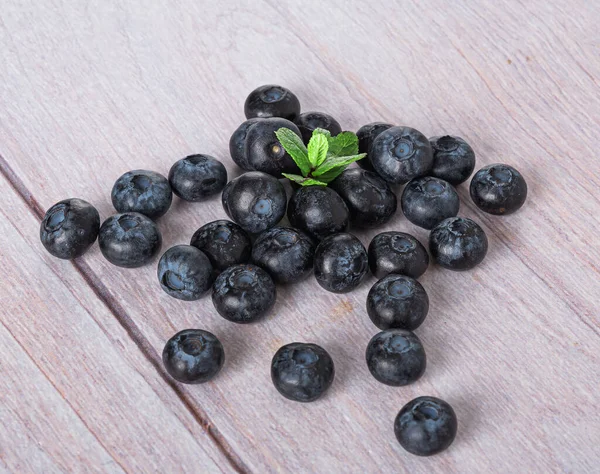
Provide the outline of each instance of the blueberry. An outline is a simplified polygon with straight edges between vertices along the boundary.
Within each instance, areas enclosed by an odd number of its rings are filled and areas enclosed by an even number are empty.
[[[313,131],[318,128],[328,130],[331,134],[331,136],[335,136],[342,132],[342,129],[338,121],[333,118],[332,116],[325,113],[317,112],[306,112],[299,115],[295,122],[299,129],[303,140],[307,145],[312,135]]]
[[[401,203],[402,209],[407,219],[414,224],[427,229],[431,229],[443,220],[449,217],[453,217],[457,215],[460,207],[460,199],[454,187],[446,181],[433,177],[423,177],[412,180],[405,187],[401,199]]]
[[[316,344],[302,343],[290,343],[280,348],[273,357],[271,365],[271,377],[274,385],[281,395],[290,400],[302,402],[311,402],[321,397],[332,384],[335,374],[334,362],[326,350]]]
[[[328,185],[341,196],[348,208],[350,217],[350,221],[353,227],[369,229],[385,224],[393,217],[397,208],[397,198],[385,180],[380,177],[376,173],[356,168],[349,168]]]
[[[411,453],[420,456],[428,456],[436,454],[448,448],[454,440],[457,432],[458,425],[457,418],[453,409],[448,403],[438,398],[427,396],[423,396],[415,399],[406,404],[400,411],[395,420],[394,427],[395,434],[402,447]]]
[[[139,213],[131,213],[115,214],[105,220],[99,230],[99,243],[102,254],[111,263],[119,267],[133,268],[142,266],[150,262],[159,253],[162,243],[161,234],[156,224],[149,218]]]
[[[493,164],[483,168],[476,173],[471,182],[470,189],[470,194],[473,201],[480,209],[488,213],[496,215],[507,215],[515,212],[523,206],[527,196],[527,184],[521,173],[514,168],[510,166],[502,164]]]
[[[157,272],[159,281],[163,290],[171,296],[181,300],[190,301],[197,300],[212,287],[213,279],[213,269],[209,259],[203,252],[192,246],[188,245],[178,245],[167,250],[160,259]]]
[[[370,340],[366,352],[367,367],[375,379],[384,384],[392,386],[403,386],[413,383],[422,376],[426,368],[426,355],[420,339],[412,332],[401,329],[389,329],[379,333]]]
[[[250,261],[252,246],[251,240],[249,236],[239,225],[227,220],[218,220],[206,224],[197,230],[192,237],[190,244],[202,251],[209,258],[214,270],[218,273],[233,265],[246,263]]]
[[[455,136],[440,136],[429,139],[433,150],[433,167],[431,171],[431,175],[444,180],[455,186],[467,180],[474,169],[476,160],[474,151],[466,141],[459,137]]]
[[[135,212],[143,214],[152,219],[158,218],[166,213],[171,206],[172,198],[172,192],[168,179],[156,172],[144,170],[133,170],[122,175],[115,183],[112,190],[111,195],[112,202],[117,212],[122,213]]]
[[[336,293],[345,293],[351,291],[360,285],[368,271],[368,258],[366,250],[360,240],[350,233],[339,233],[327,237],[321,241],[315,252],[314,267],[315,277],[320,286],[328,291]]]
[[[391,273],[399,274],[409,276],[413,278],[418,278],[425,273],[429,264],[429,256],[424,246],[414,236],[404,233],[391,231],[377,234],[371,242],[368,249],[369,263],[371,272],[379,279]]]
[[[194,202],[198,202],[203,200],[222,191],[227,183],[227,172],[223,164],[212,156],[198,154],[188,156],[176,162],[171,168],[169,174],[169,183],[174,193],[183,200]]]
[[[273,306],[276,299],[276,288],[272,279],[266,271],[256,265],[247,264],[230,267],[221,273],[214,282],[212,293],[212,300],[215,308],[223,318],[236,323],[251,323],[264,317]]]
[[[372,322],[380,329],[401,329],[413,331],[421,325],[426,318],[429,308],[429,298],[423,286],[415,279],[404,275],[390,274],[375,283],[369,292],[366,305],[368,314]]]
[[[378,174],[388,182],[403,184],[417,177],[428,175],[433,165],[433,152],[429,141],[420,131],[407,127],[391,127],[378,135],[373,142],[370,157],[373,167]]]
[[[277,227],[268,230],[259,235],[252,248],[252,261],[266,270],[277,283],[295,283],[305,278],[312,271],[315,248],[315,244],[307,235],[293,228]]]
[[[244,152],[247,165],[251,170],[264,172],[281,179],[281,173],[292,173],[299,174],[299,169],[295,162],[283,147],[277,138],[275,132],[281,128],[288,128],[300,136],[300,131],[294,123],[282,118],[271,118],[259,120],[248,129],[246,136]]]
[[[245,230],[250,233],[260,233],[274,226],[282,219],[286,212],[287,198],[284,186],[274,177],[261,172],[248,172],[229,182],[223,191],[222,198],[223,207],[228,216]]]
[[[342,198],[330,188],[321,186],[305,186],[295,191],[290,200],[288,208],[288,217],[292,226],[302,230],[315,239],[320,240],[329,235],[345,231],[349,223],[349,211]]]
[[[371,147],[375,139],[379,134],[394,126],[391,124],[380,122],[375,122],[362,126],[356,133],[359,140],[359,153],[367,153],[367,157],[366,157],[356,163],[362,168],[373,172],[373,167],[370,159],[371,151]]]
[[[245,102],[244,108],[245,114],[248,119],[258,117],[262,118],[281,117],[292,121],[296,119],[300,113],[300,104],[298,98],[289,90],[283,87],[276,85],[265,85],[256,89],[250,93]]]
[[[241,168],[247,171],[252,171],[253,169],[248,162],[245,149],[246,139],[248,131],[253,125],[262,119],[255,118],[243,122],[235,131],[230,138],[229,145],[230,154],[233,161]]]
[[[204,383],[214,378],[222,368],[225,358],[223,346],[216,336],[207,331],[195,329],[188,329],[175,334],[165,345],[162,356],[164,366],[171,377],[180,382],[190,384],[197,384]]]
[[[47,251],[54,256],[63,259],[71,259],[83,255],[94,243],[98,235],[100,224],[99,214],[95,207],[83,200],[75,198],[70,198],[59,202],[53,205],[46,213],[40,227],[40,239]]]
[[[488,249],[488,242],[486,234],[480,226],[471,219],[458,217],[452,217],[441,222],[431,231],[429,241],[430,251],[435,262],[444,268],[457,271],[469,270],[483,261]]]

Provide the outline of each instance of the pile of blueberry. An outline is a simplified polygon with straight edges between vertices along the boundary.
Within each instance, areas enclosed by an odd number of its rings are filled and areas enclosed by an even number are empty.
[[[168,212],[173,196],[196,203],[221,192],[223,208],[230,219],[206,223],[193,234],[189,245],[178,245],[168,249],[159,260],[157,274],[161,288],[172,297],[188,301],[198,300],[211,289],[214,308],[223,318],[235,323],[252,323],[264,317],[274,307],[278,285],[294,284],[313,273],[319,285],[329,292],[346,293],[358,287],[369,271],[379,279],[372,287],[366,301],[367,314],[379,330],[366,347],[366,365],[375,379],[386,385],[403,386],[417,381],[426,369],[425,349],[414,331],[424,322],[430,308],[427,292],[417,279],[428,269],[430,257],[443,268],[459,271],[471,269],[483,261],[489,247],[485,232],[474,220],[458,216],[460,201],[455,187],[467,180],[475,168],[475,155],[469,144],[457,136],[426,137],[415,129],[377,122],[363,126],[357,133],[345,132],[334,118],[321,112],[300,113],[300,103],[294,94],[281,86],[267,85],[253,91],[244,103],[247,120],[231,135],[230,156],[245,173],[229,182],[224,164],[209,155],[192,155],[175,162],[167,177],[152,171],[136,170],[125,173],[115,183],[110,196],[117,213],[101,223],[97,210],[87,202],[73,197],[51,206],[41,224],[40,239],[47,250],[56,257],[69,259],[81,256],[98,239],[102,255],[115,266],[133,268],[150,263],[161,249],[162,237],[154,220]],[[315,401],[331,386],[335,373],[334,362],[326,350],[316,344],[294,342],[281,347],[272,358],[271,375],[275,388],[287,399],[303,402]],[[398,441],[409,452],[423,456],[438,453],[451,445],[457,430],[457,418],[451,406],[441,399],[426,396],[412,400],[400,410],[393,427]],[[178,382],[197,384],[213,379],[224,364],[224,347],[208,330],[187,329],[174,335],[164,347],[163,360],[167,372]],[[528,190],[522,175],[509,165],[495,164],[480,169],[471,180],[470,195],[477,208],[498,216],[513,213],[523,205]],[[367,248],[348,229],[372,229],[389,222],[397,211],[396,187],[405,184],[399,204],[408,221],[430,231],[429,251],[412,235],[396,231],[379,233]],[[284,179],[289,180],[293,191],[288,203]],[[278,226],[286,214],[291,227]],[[360,167],[348,168],[355,161]]]

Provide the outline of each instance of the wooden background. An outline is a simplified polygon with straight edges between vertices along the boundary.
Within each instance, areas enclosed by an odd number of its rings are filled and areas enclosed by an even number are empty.
[[[1,0],[0,5],[0,379],[0,472],[226,472],[265,473],[600,472],[600,274],[598,133],[600,129],[600,2],[588,0],[489,0],[478,2],[447,0],[380,2],[337,0],[326,2],[154,0],[140,1]],[[379,384],[370,376],[363,359],[367,342],[377,331],[366,315],[365,299],[373,277],[351,295],[332,295],[311,280],[279,291],[276,309],[266,321],[243,328],[219,318],[208,297],[192,304],[172,299],[159,289],[154,265],[132,271],[113,267],[103,259],[97,247],[72,263],[51,258],[38,242],[39,221],[48,206],[67,197],[80,197],[96,205],[104,219],[113,213],[109,195],[114,180],[127,169],[146,168],[166,174],[174,161],[190,153],[209,153],[223,160],[232,176],[238,173],[228,155],[228,138],[243,118],[243,101],[250,90],[264,83],[281,83],[297,93],[305,110],[329,111],[349,131],[375,119],[412,126],[430,136],[448,133],[465,137],[478,153],[478,167],[498,161],[515,165],[528,179],[530,198],[518,214],[500,219],[476,211],[463,184],[461,214],[478,220],[490,236],[490,253],[476,270],[458,274],[433,268],[421,279],[431,298],[431,314],[417,333],[424,342],[429,360],[426,375],[416,384],[398,389]],[[294,341],[313,341],[330,350],[337,367],[336,381],[325,399],[305,406],[279,397],[269,379],[270,358],[280,345]],[[453,404],[459,419],[459,434],[451,449],[433,458],[416,458],[402,450],[393,436],[393,418],[405,402],[425,393],[441,397]],[[165,341],[177,331],[193,326],[217,333],[226,347],[227,361],[217,380],[201,386],[179,386],[166,376],[159,358]],[[171,212],[159,221],[165,247],[187,242],[197,227],[225,215],[217,197],[202,205],[175,201]],[[424,241],[428,236],[399,215],[387,228],[411,232]],[[357,234],[367,244],[376,232]]]

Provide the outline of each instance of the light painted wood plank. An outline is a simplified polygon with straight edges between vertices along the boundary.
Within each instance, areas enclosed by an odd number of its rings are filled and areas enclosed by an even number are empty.
[[[305,109],[328,110],[349,130],[376,119],[415,126],[430,136],[447,132],[464,136],[476,149],[480,165],[506,160],[524,172],[530,185],[530,199],[521,213],[500,220],[474,211],[463,186],[463,213],[480,221],[490,236],[492,250],[486,262],[475,271],[458,275],[433,269],[422,278],[432,301],[432,314],[418,333],[426,345],[430,365],[424,378],[412,387],[394,389],[377,384],[366,371],[362,352],[375,331],[364,311],[364,299],[372,280],[347,297],[327,294],[311,280],[279,292],[276,314],[261,324],[241,329],[217,317],[208,298],[192,304],[175,301],[159,291],[152,267],[132,272],[108,266],[96,248],[83,260],[136,322],[157,353],[171,333],[186,327],[205,327],[222,338],[229,358],[223,372],[212,384],[182,390],[202,406],[237,454],[253,471],[342,472],[496,472],[521,471],[591,471],[599,465],[600,417],[596,398],[600,326],[596,298],[600,291],[597,263],[599,258],[596,141],[594,132],[599,126],[597,5],[593,2],[485,2],[485,6],[433,1],[387,5],[338,1],[322,5],[315,2],[200,5],[186,0],[178,5],[104,2],[87,7],[61,3],[12,4],[3,13],[0,35],[7,48],[0,52],[0,152],[44,207],[70,194],[95,202],[104,218],[112,212],[109,195],[113,181],[125,170],[143,167],[166,173],[173,161],[191,152],[207,152],[224,160],[232,173],[236,172],[227,158],[227,139],[243,117],[242,102],[251,88],[266,82],[280,82],[297,92]],[[268,378],[270,357],[280,345],[296,339],[320,343],[331,352],[339,370],[329,397],[310,406],[292,404],[277,396]],[[460,434],[450,451],[433,459],[415,459],[401,450],[393,438],[392,420],[398,410],[409,398],[428,393],[450,400],[460,417]],[[166,246],[186,242],[197,226],[224,215],[217,198],[199,206],[176,202],[172,212],[160,221]],[[408,230],[424,240],[427,235],[399,217],[389,228]],[[365,244],[375,233],[359,233]],[[65,267],[59,274],[67,279],[72,269]]]

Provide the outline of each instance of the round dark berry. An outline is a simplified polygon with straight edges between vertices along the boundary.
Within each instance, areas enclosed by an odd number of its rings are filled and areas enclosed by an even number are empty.
[[[290,173],[299,174],[299,169],[297,165],[278,140],[275,132],[281,128],[288,128],[300,137],[300,131],[294,123],[282,118],[271,118],[267,119],[259,120],[248,129],[245,142],[245,156],[248,165],[252,170],[264,172],[281,179],[281,173]]]
[[[247,264],[230,267],[221,273],[214,282],[212,293],[212,300],[215,308],[223,318],[236,323],[251,323],[264,317],[273,306],[276,299],[276,288],[272,279],[266,271],[256,265]]]
[[[115,183],[111,193],[111,197],[114,208],[120,213],[137,212],[153,219],[157,218],[165,214],[171,206],[172,200],[172,191],[168,180],[162,175],[153,171],[141,170],[133,170],[122,175]]]
[[[227,220],[218,220],[206,224],[198,229],[194,234],[191,240],[190,244],[202,251],[209,258],[214,270],[218,273],[233,265],[246,263],[250,261],[252,246],[250,237],[239,225]]]
[[[470,218],[453,217],[445,220],[438,224],[430,233],[429,244],[431,254],[435,262],[446,269],[460,271],[471,269],[483,261],[488,249],[488,239],[482,228]]]
[[[233,161],[241,168],[247,171],[252,171],[253,169],[248,162],[245,149],[246,139],[248,131],[253,125],[262,119],[254,118],[256,119],[251,119],[244,122],[237,128],[230,138],[229,145],[230,154]]]
[[[306,112],[299,115],[295,122],[299,129],[303,140],[307,145],[312,135],[313,131],[318,128],[328,130],[331,134],[331,136],[335,136],[342,132],[342,129],[338,121],[333,118],[332,116],[325,113],[317,112]]]
[[[391,127],[378,135],[372,143],[370,158],[375,171],[388,182],[403,184],[415,178],[427,175],[431,170],[433,163],[433,152],[429,141],[420,131],[407,127]]]
[[[404,275],[390,274],[375,283],[369,292],[366,305],[368,314],[372,322],[380,329],[401,329],[413,331],[421,325],[427,316],[429,308],[429,298],[423,286],[415,279]]]
[[[180,382],[190,384],[197,384],[204,383],[214,378],[222,368],[225,358],[223,346],[216,336],[207,331],[195,329],[188,329],[175,334],[165,345],[162,356],[164,366],[171,377]]]
[[[288,217],[292,226],[302,230],[316,240],[320,240],[329,235],[345,231],[349,223],[349,211],[342,198],[330,188],[321,186],[306,186],[296,190],[290,200],[288,208]]]
[[[256,89],[250,93],[245,102],[244,109],[246,117],[249,119],[257,117],[261,118],[280,117],[293,121],[297,118],[300,113],[300,104],[298,98],[289,90],[283,87],[276,85],[265,85]]]
[[[40,225],[40,239],[47,251],[54,256],[63,259],[71,259],[83,255],[94,243],[98,235],[100,224],[99,214],[95,207],[83,200],[75,198],[71,198],[56,203],[47,211]]]
[[[274,385],[281,395],[290,400],[302,402],[311,402],[321,397],[334,381],[335,371],[333,360],[325,349],[315,344],[301,343],[290,343],[280,348],[273,357],[271,367],[271,377]]]
[[[423,396],[415,399],[406,404],[400,411],[395,420],[394,429],[396,437],[404,449],[413,454],[420,456],[428,456],[436,454],[448,448],[454,440],[457,432],[458,425],[457,418],[453,409],[448,403],[435,397]]]
[[[102,254],[111,263],[117,266],[128,268],[134,268],[142,266],[153,260],[160,250],[162,243],[161,234],[156,224],[149,218],[139,213],[125,213],[114,215],[105,220],[99,230],[99,243]]]
[[[514,168],[510,166],[502,164],[493,164],[483,168],[476,173],[471,182],[470,189],[470,194],[473,201],[480,209],[488,213],[496,215],[507,215],[515,212],[523,206],[527,196],[527,184],[521,173]]]
[[[157,272],[158,278],[162,288],[166,293],[175,298],[187,301],[197,300],[211,288],[213,281],[213,269],[209,259],[203,252],[192,246],[188,245],[178,245],[167,250],[160,259]]]
[[[455,136],[440,136],[429,139],[433,149],[433,167],[431,171],[431,175],[444,180],[455,186],[467,180],[474,169],[476,160],[474,151],[466,141],[459,137]]]
[[[372,143],[379,134],[394,126],[391,124],[380,122],[374,122],[363,126],[358,130],[356,134],[359,140],[359,153],[366,153],[368,156],[356,162],[362,168],[373,172],[373,168],[370,157]]]
[[[376,173],[356,168],[346,170],[328,186],[340,195],[348,207],[351,223],[353,227],[368,229],[380,226],[388,222],[395,213],[397,208],[397,198],[385,180],[380,177]]]
[[[228,216],[245,230],[250,233],[260,233],[276,225],[282,219],[286,212],[287,198],[283,184],[274,177],[261,172],[248,172],[229,182],[222,193],[222,201],[224,209]]]
[[[196,155],[191,155],[176,162],[171,168],[169,174],[169,183],[174,193],[183,200],[194,202],[198,202],[203,200],[222,191],[227,183],[227,172],[223,164],[212,156],[198,154]]]
[[[457,215],[460,207],[460,200],[458,194],[453,186],[447,182],[434,177],[423,177],[412,180],[405,187],[401,199],[401,203],[402,209],[407,219],[414,224],[427,229],[431,229],[443,220],[449,217],[453,217]]]
[[[392,231],[377,234],[371,242],[368,249],[369,263],[371,271],[376,277],[380,279],[391,273],[399,274],[409,276],[413,278],[418,278],[425,273],[429,264],[429,256],[424,246],[414,236],[404,233]]]
[[[259,235],[252,248],[252,261],[266,270],[277,283],[295,283],[305,278],[312,271],[315,248],[315,244],[307,235],[293,228],[276,227],[268,230]]]
[[[370,340],[366,352],[367,367],[375,379],[382,383],[392,386],[403,386],[413,383],[422,376],[426,368],[426,355],[420,339],[412,332],[401,329],[389,329],[379,333]]]
[[[345,293],[351,291],[360,285],[368,271],[368,258],[366,250],[360,240],[350,233],[340,233],[325,237],[318,246],[315,253],[314,268],[315,277],[320,286],[326,290],[335,293]]]

